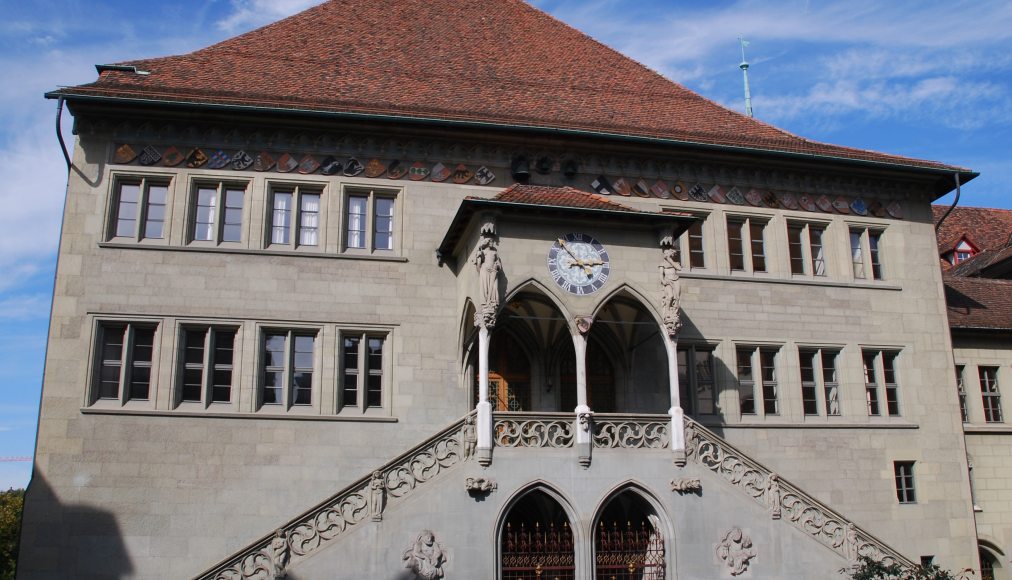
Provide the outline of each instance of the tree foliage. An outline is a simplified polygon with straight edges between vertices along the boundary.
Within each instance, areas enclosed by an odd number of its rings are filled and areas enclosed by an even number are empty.
[[[24,496],[24,489],[12,489],[0,493],[0,580],[14,580],[18,552]]]
[[[859,564],[853,567],[841,569],[840,572],[846,575],[852,580],[961,580],[966,578],[965,574],[968,570],[958,576],[935,565],[921,566],[916,566],[912,568],[903,568],[899,564],[893,563],[888,565],[865,556],[861,556]]]

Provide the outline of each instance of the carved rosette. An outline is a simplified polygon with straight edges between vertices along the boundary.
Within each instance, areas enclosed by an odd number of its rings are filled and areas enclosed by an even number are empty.
[[[749,535],[736,525],[728,531],[716,548],[716,553],[718,557],[724,564],[731,576],[738,576],[747,572],[751,561],[758,555]]]

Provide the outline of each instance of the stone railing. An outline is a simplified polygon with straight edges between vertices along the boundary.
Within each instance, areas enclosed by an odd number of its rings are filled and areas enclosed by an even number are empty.
[[[687,458],[719,475],[768,510],[772,518],[785,520],[852,562],[858,561],[860,555],[888,564],[896,563],[904,567],[913,567],[914,563],[901,555],[879,539],[858,527],[838,513],[771,471],[696,422],[685,418],[685,437]]]
[[[593,443],[595,448],[612,448],[631,449],[636,448],[665,449],[670,446],[670,417],[663,415],[647,415],[643,416],[629,415],[608,415],[598,414],[593,417]]]
[[[308,556],[354,527],[370,519],[377,520],[384,509],[399,503],[415,489],[424,486],[446,470],[469,458],[474,444],[468,445],[465,439],[469,430],[465,425],[469,414],[413,448],[378,468],[374,476],[368,476],[356,481],[328,499],[282,526],[275,532],[261,538],[197,577],[202,580],[270,580],[283,577],[290,562]]]
[[[572,448],[575,440],[574,415],[565,413],[494,413],[493,434],[495,447]]]

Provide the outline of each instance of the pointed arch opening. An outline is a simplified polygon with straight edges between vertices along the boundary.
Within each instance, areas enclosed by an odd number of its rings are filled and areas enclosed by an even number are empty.
[[[512,503],[502,520],[499,530],[499,577],[503,580],[524,580],[538,578],[550,578],[562,580],[576,580],[575,538],[569,515],[556,497],[540,487],[529,491]]]
[[[634,580],[663,580],[666,576],[670,530],[655,505],[632,487],[614,493],[602,506],[595,520],[594,541],[594,555],[595,575],[597,579]]]

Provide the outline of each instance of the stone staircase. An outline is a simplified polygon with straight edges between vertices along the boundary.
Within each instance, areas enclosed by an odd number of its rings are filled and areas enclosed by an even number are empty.
[[[472,459],[473,445],[466,445],[467,422],[471,412],[418,445],[381,466],[373,474],[362,478],[197,576],[201,580],[269,580],[284,577],[287,568],[332,543],[359,526],[382,517],[382,513],[406,501],[415,490],[426,487],[441,475],[464,461]],[[734,488],[768,510],[770,517],[795,527],[852,563],[861,556],[909,568],[915,564],[874,536],[770,470],[696,422],[685,418],[686,459],[718,475]],[[572,447],[571,421],[563,421],[558,417],[527,416],[523,418],[496,418],[496,445],[503,447]],[[667,420],[602,420],[594,426],[596,449],[666,448],[671,440]]]

